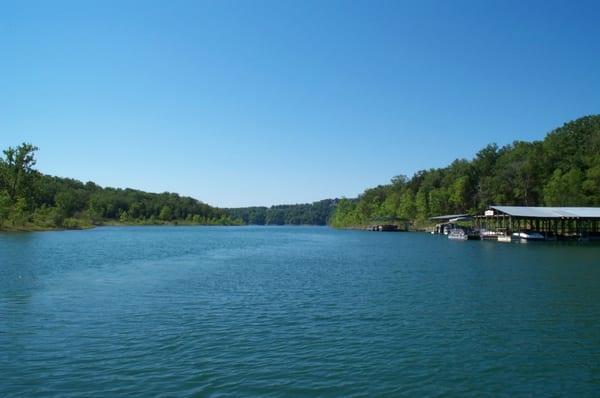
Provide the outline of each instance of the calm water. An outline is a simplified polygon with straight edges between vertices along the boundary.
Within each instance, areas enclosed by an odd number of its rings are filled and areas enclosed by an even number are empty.
[[[143,227],[21,234],[0,234],[0,396],[86,396],[305,396],[542,395],[599,396],[600,392],[600,245],[528,244],[503,244],[491,242],[458,242],[419,233],[388,234],[303,227],[250,227],[228,228],[188,227]]]

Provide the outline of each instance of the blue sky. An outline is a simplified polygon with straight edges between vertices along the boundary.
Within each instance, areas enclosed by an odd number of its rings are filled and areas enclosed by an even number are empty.
[[[471,158],[485,144],[540,139],[551,129],[575,118],[600,112],[600,7],[598,2],[510,1],[240,1],[41,2],[18,1],[0,3],[0,145],[4,147],[26,141],[39,145],[38,166],[45,173],[94,181],[104,186],[131,187],[155,192],[170,191],[192,196],[216,206],[237,206],[308,202],[331,197],[351,197],[398,174],[410,175],[420,169],[443,166],[459,157]]]

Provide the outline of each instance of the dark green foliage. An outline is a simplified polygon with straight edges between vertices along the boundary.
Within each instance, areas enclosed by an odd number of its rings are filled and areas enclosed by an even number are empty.
[[[254,207],[226,209],[232,218],[242,220],[244,224],[257,225],[326,225],[334,212],[337,200],[329,199],[307,204],[283,205],[268,207]]]
[[[212,207],[195,199],[171,193],[154,194],[131,189],[102,188],[92,182],[84,183],[71,179],[54,177],[42,174],[33,169],[35,162],[34,154],[37,148],[29,144],[23,144],[16,148],[10,148],[4,151],[4,157],[0,158],[0,229],[30,229],[77,228],[111,222],[118,222],[134,224],[151,224],[167,222],[195,224],[226,225],[239,224],[239,221],[232,219],[226,211]]]
[[[11,202],[15,202],[18,198],[22,197],[26,198],[31,196],[31,191],[35,174],[33,168],[36,164],[35,153],[39,148],[27,143],[23,144],[15,148],[10,147],[3,151],[4,157],[0,159],[0,189],[4,191],[8,196]]]
[[[366,190],[356,201],[341,200],[331,220],[332,225],[340,227],[364,225],[376,219],[409,219],[423,222],[432,215],[482,212],[488,205],[499,205],[600,206],[600,115],[584,117],[569,123],[549,133],[543,141],[527,142],[518,141],[500,148],[495,144],[489,145],[477,153],[474,159],[469,161],[461,159],[444,168],[419,171],[410,180],[402,176],[393,178],[390,184]]]

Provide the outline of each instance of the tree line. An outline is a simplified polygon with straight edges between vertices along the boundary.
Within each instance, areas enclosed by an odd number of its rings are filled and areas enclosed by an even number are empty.
[[[326,225],[334,212],[336,201],[328,199],[310,204],[280,205],[269,207],[255,207],[224,209],[213,207],[198,200],[173,193],[150,193],[132,189],[104,188],[92,182],[85,183],[73,179],[56,177],[43,174],[35,169],[37,147],[28,143],[24,143],[19,146],[6,149],[0,157],[0,229],[30,230],[64,228],[81,228],[112,223],[131,224],[161,224],[236,225],[248,224],[261,225],[274,225],[299,224]]]
[[[210,206],[193,198],[180,196],[175,193],[150,193],[132,189],[104,188],[92,182],[85,183],[73,179],[56,177],[45,175],[34,169],[36,163],[35,154],[38,148],[27,142],[19,146],[6,149],[0,159],[0,229],[33,229],[80,228],[114,222],[130,224],[148,224],[179,223],[213,225],[224,225],[241,224],[240,220],[234,219],[227,211]]]
[[[543,140],[530,142],[516,141],[509,145],[500,147],[493,143],[480,150],[472,160],[458,159],[446,167],[419,171],[410,178],[403,175],[392,178],[391,183],[368,189],[356,199],[341,199],[331,219],[331,225],[338,227],[362,226],[376,219],[410,220],[418,224],[425,223],[428,218],[435,215],[465,213],[480,213],[491,205],[554,206],[600,206],[600,114],[581,118],[565,124],[549,133]]]
[[[337,199],[327,199],[311,203],[305,204],[279,205],[268,207],[256,207],[236,208],[226,209],[232,218],[241,220],[244,224],[255,225],[327,225],[334,212],[337,203]]]

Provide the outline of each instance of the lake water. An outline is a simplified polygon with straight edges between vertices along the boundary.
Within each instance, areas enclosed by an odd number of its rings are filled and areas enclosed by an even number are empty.
[[[0,234],[0,397],[73,396],[98,397],[121,396],[342,396],[489,396],[536,395],[598,396],[600,392],[600,245],[589,244],[460,242],[426,234],[343,231],[314,227],[124,227],[80,231]]]

